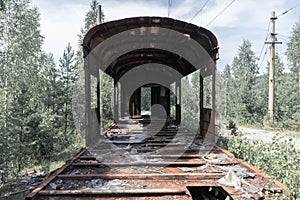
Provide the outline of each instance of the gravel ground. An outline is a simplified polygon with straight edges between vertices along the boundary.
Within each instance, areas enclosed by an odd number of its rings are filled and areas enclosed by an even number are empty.
[[[242,132],[246,138],[247,138],[250,140],[261,140],[265,142],[271,142],[273,137],[279,132],[268,131],[259,129],[255,129],[242,127],[238,127],[238,131]],[[300,138],[293,138],[293,141],[297,150],[300,150]],[[283,135],[281,132],[280,135]],[[286,138],[288,139],[287,135]]]

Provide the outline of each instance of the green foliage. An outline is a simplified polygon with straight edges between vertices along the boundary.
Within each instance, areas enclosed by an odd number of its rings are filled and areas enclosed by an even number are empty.
[[[72,116],[71,109],[72,87],[77,78],[77,70],[75,66],[74,52],[69,44],[67,47],[63,56],[60,60],[60,65],[56,66],[52,55],[44,53],[41,49],[43,38],[40,33],[39,14],[37,9],[29,7],[29,1],[17,0],[7,0],[0,16],[0,66],[0,106],[1,110],[0,115],[0,134],[1,138],[0,143],[1,150],[0,157],[0,169],[4,170],[8,179],[17,177],[26,169],[41,163],[50,162],[54,157],[59,156],[60,152],[70,149],[78,143]]]
[[[299,76],[300,60],[300,44],[299,46],[300,40],[300,17],[298,21],[298,23],[297,21],[292,30],[292,33],[287,44],[287,49],[286,53],[289,64],[290,69],[297,77],[297,73]]]
[[[1,109],[5,112],[1,112],[0,123],[2,137],[0,142],[3,147],[3,157],[0,158],[0,168],[4,170],[9,177],[14,176],[24,168],[32,163],[39,156],[32,153],[35,148],[34,145],[37,141],[36,132],[41,121],[39,111],[41,108],[39,101],[40,88],[38,84],[40,80],[40,73],[39,58],[41,54],[41,47],[43,38],[40,34],[39,14],[37,9],[29,7],[29,1],[8,1],[5,1],[5,9],[1,12],[0,19],[0,43],[1,47],[0,58],[0,79]]]
[[[269,74],[269,63],[267,66],[267,72],[262,75],[258,75],[258,70],[256,62],[256,58],[251,48],[251,43],[246,39],[239,48],[237,54],[234,58],[232,65],[226,65],[224,70],[221,75],[222,79],[222,87],[220,87],[219,110],[221,115],[225,117],[225,120],[234,119],[239,125],[250,125],[252,124],[265,125],[269,126],[268,113]],[[285,66],[278,55],[275,56],[275,93],[274,108],[275,122],[271,125],[276,128],[283,129],[299,130],[300,126],[300,97],[299,61],[300,62],[299,56],[294,53],[300,51],[300,43],[299,21],[293,29],[292,35],[288,43],[287,56],[290,68],[290,72],[285,72],[284,70]]]
[[[81,46],[83,38],[88,31],[94,26],[97,25],[97,18],[99,2],[96,0],[91,0],[90,7],[89,11],[86,13],[84,22],[84,26],[82,29],[81,27],[80,34],[78,35],[79,39],[79,48],[81,49]],[[105,16],[102,10],[101,11],[101,21],[99,22],[103,23],[105,18]],[[79,50],[80,53],[82,51],[80,50]]]
[[[248,162],[262,170],[272,177],[272,178],[281,182],[287,185],[288,189],[284,195],[281,199],[296,199],[300,198],[299,188],[300,178],[300,157],[299,152],[295,148],[291,138],[286,139],[286,138],[282,136],[277,135],[272,138],[272,143],[268,144],[264,143],[261,141],[250,141],[245,138],[246,137],[240,136],[233,137],[229,139],[224,139],[219,140],[219,145],[227,149],[235,155],[235,156]]]
[[[219,99],[223,102],[219,105],[224,105],[224,110],[221,112],[224,113],[224,117],[229,119],[234,117],[235,101],[236,99],[234,95],[234,89],[235,91],[234,85],[232,71],[230,65],[226,65],[224,70],[220,77],[223,78],[219,81],[223,81],[223,84],[222,84],[220,89],[219,90],[222,96],[221,95]]]
[[[185,123],[183,124],[190,129],[196,132],[197,132],[198,127],[199,115],[199,109],[198,107],[199,103],[196,103],[200,101],[198,100],[200,99],[196,98],[197,92],[199,95],[199,87],[197,87],[197,81],[194,81],[197,79],[196,76],[200,77],[199,76],[199,72],[195,72],[194,74],[190,75],[193,79],[192,83],[188,78],[183,78],[181,81],[181,85],[182,89],[181,94],[181,121]]]
[[[185,125],[191,130],[198,132],[200,131],[198,122],[199,122],[200,104],[200,72],[199,70],[182,79],[181,80],[181,116],[182,122],[185,122]],[[212,105],[213,101],[212,96],[212,76],[208,76],[203,78],[203,107],[208,109],[212,109]]]
[[[284,73],[284,64],[278,54],[276,54],[275,57],[275,87],[274,112],[275,124],[272,125],[277,125],[278,128],[283,128],[283,126],[279,124],[286,121],[288,116],[286,115],[287,107],[285,107],[289,104],[286,97],[286,91],[287,87],[286,83],[290,82],[289,81],[288,79],[289,75]],[[267,72],[260,77],[260,83],[258,86],[261,90],[260,102],[258,102],[261,107],[264,111],[261,115],[265,115],[264,124],[268,124],[270,120],[268,116],[268,110],[267,112],[268,104],[269,80],[269,63],[268,61],[267,68]],[[284,127],[287,128],[289,127]]]
[[[84,28],[86,31],[88,30],[97,24],[97,20],[98,18],[97,13],[98,15],[98,10],[99,2],[96,0],[92,0],[90,4],[90,10],[86,13],[85,24]],[[104,22],[104,18],[105,16],[102,10],[101,11],[101,16],[100,23],[102,23]]]
[[[64,140],[65,139],[70,145],[74,139],[74,135],[75,127],[72,115],[72,103],[73,87],[78,78],[78,74],[75,62],[74,52],[70,44],[69,43],[64,51],[63,56],[59,61],[59,68],[60,66],[58,84],[61,86],[58,88],[61,95],[58,97],[60,101],[59,104],[61,108],[56,114],[61,115],[63,118],[62,123],[63,133],[65,136]]]
[[[287,49],[286,53],[290,71],[291,73],[288,75],[286,84],[286,88],[284,88],[288,94],[289,95],[285,96],[286,100],[286,105],[289,109],[286,109],[286,116],[289,116],[288,120],[290,125],[299,130],[300,128],[300,97],[299,99],[300,93],[300,18],[293,28],[292,33],[287,44]]]
[[[102,118],[102,127],[105,129],[109,127],[109,126],[113,121],[112,104],[112,100],[111,96],[113,89],[113,80],[105,75],[104,74],[101,78],[100,89],[101,100],[102,104],[100,109]],[[76,66],[77,70],[84,67],[83,66],[83,55],[81,47],[82,42],[85,35],[91,28],[97,25],[98,11],[99,2],[96,0],[91,0],[90,7],[88,11],[85,16],[84,23],[84,27],[81,28],[80,33],[78,36],[78,45],[79,49],[76,53]],[[104,23],[105,16],[103,12],[103,10],[101,10],[101,16],[100,23]],[[81,92],[83,91],[78,91]]]
[[[101,79],[100,95],[101,101],[101,111],[100,109],[101,114],[102,126],[103,130],[105,130],[110,126],[113,121],[113,96],[114,84],[113,79],[109,76],[103,73],[100,79]]]
[[[256,105],[257,99],[256,90],[255,86],[257,79],[258,72],[258,68],[256,62],[257,58],[255,57],[254,53],[251,49],[251,44],[248,40],[244,40],[242,44],[238,50],[237,56],[235,56],[232,65],[232,69],[233,75],[231,83],[229,83],[233,85],[234,105],[233,110],[236,119],[242,123],[247,123],[251,124],[256,122],[257,109]]]
[[[142,87],[141,90],[141,110],[144,111],[149,111],[151,107],[151,88],[149,87]]]

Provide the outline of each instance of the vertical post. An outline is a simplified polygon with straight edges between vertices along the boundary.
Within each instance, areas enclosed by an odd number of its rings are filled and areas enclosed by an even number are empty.
[[[270,20],[271,20],[271,24],[270,41],[270,56],[271,56],[270,60],[269,79],[269,96],[268,107],[269,115],[271,123],[275,122],[274,121],[274,81],[275,61],[275,43],[276,39],[275,35],[275,19],[276,21],[277,17],[275,17],[275,11],[273,11]]]
[[[102,22],[102,12],[101,5],[98,5],[98,9],[97,20],[97,24],[101,24]]]
[[[90,75],[87,62],[84,66],[85,76],[85,139],[86,147],[88,147],[91,143],[90,135],[89,135],[91,119],[90,114],[91,97],[90,80]]]
[[[175,85],[176,95],[176,104],[175,102],[176,106],[176,123],[178,126],[181,122],[181,81],[180,79],[176,81],[176,87]]]
[[[182,121],[181,116],[181,111],[182,105],[181,107],[182,101],[182,91],[181,78],[179,81],[178,89],[179,87],[178,92],[179,99],[178,110],[178,116],[179,114],[178,118],[179,116],[178,121],[180,125],[181,123],[181,119]]]
[[[118,118],[118,120],[121,116],[121,85],[118,81],[117,88],[118,88],[117,91],[117,96],[118,110],[118,116],[117,114]]]
[[[204,91],[203,76],[202,77],[201,72],[200,70],[199,77],[199,116],[200,114],[199,118],[200,122],[199,121],[200,136],[204,137],[205,135],[205,133],[203,133],[204,115],[204,103],[203,99],[204,95]]]
[[[216,84],[217,79],[216,74],[217,76],[217,68],[216,64],[213,65],[212,80],[212,111],[210,124],[212,131],[211,129],[211,134],[213,134],[211,139],[213,139],[210,141],[217,142],[217,140],[216,136],[218,131],[217,126],[217,107],[217,82]]]
[[[125,100],[124,87],[122,83],[120,83],[120,117],[123,118],[124,118],[125,114],[125,103],[124,105]]]
[[[101,110],[100,97],[101,99],[100,93],[101,88],[100,75],[99,70],[97,70],[97,84],[96,97],[97,105],[96,110],[97,118],[100,126],[101,121],[100,123],[101,119],[100,121],[101,115]]]
[[[101,123],[102,118],[101,113],[101,78],[102,72],[101,74],[99,70],[97,70],[97,106],[98,110],[97,111],[98,121],[100,129],[100,131],[102,131],[101,126],[102,128],[102,121]]]
[[[114,117],[114,122],[117,122],[118,118],[118,90],[117,86],[118,87],[116,78],[114,78],[114,109],[113,107],[114,114],[113,119]]]

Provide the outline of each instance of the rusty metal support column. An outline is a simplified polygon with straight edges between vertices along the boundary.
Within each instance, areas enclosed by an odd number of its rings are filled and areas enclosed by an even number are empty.
[[[179,82],[176,82],[175,91],[176,89],[176,123],[179,124],[181,123],[181,80],[177,81]]]
[[[200,114],[199,119],[200,119],[199,124],[200,134],[203,138],[204,137],[206,133],[204,133],[203,124],[204,120],[204,116],[203,99],[204,94],[203,85],[203,77],[200,72],[199,75],[199,99],[200,97],[199,102],[199,116]]]
[[[97,100],[97,107],[96,109],[97,119],[99,123],[100,126],[101,123],[101,114],[100,112],[101,108],[101,104],[100,102],[101,96],[100,97],[101,92],[101,87],[100,76],[98,72],[97,79],[97,89],[96,93],[97,97],[96,96]]]
[[[118,87],[117,83],[118,83],[116,79],[114,77],[114,103],[113,103],[114,105],[113,112],[114,110],[113,114],[113,118],[114,122],[117,122],[118,118]]]
[[[203,129],[203,118],[204,113],[203,108],[204,110],[203,101],[204,92],[203,85],[204,87],[203,81],[203,77],[200,72],[199,75],[199,127],[200,135],[204,136]]]
[[[124,88],[121,82],[120,85],[120,117],[123,118],[124,118],[125,114],[125,107],[124,103],[125,101]]]
[[[84,66],[85,78],[85,126],[84,124],[85,130],[85,140],[86,146],[89,146],[91,143],[89,136],[89,130],[91,118],[90,114],[91,104],[91,96],[90,79],[90,75],[87,61],[86,61]]]
[[[216,138],[217,132],[218,131],[217,128],[217,94],[216,89],[217,91],[216,84],[217,78],[216,80],[217,69],[216,64],[213,64],[212,81],[212,110],[211,121],[210,123],[212,138],[210,139],[214,142],[218,142],[216,140],[219,138]]]
[[[98,129],[100,132],[101,134],[102,128],[102,124],[101,107],[102,104],[101,99],[101,76],[102,72],[101,74],[98,68],[97,73],[97,98],[96,96],[97,100],[97,108],[96,112],[98,124],[97,125]]]

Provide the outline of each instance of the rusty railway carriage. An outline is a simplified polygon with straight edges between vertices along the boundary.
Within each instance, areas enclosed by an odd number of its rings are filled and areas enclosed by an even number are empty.
[[[216,37],[207,29],[188,23],[169,18],[155,17],[136,17],[103,23],[92,28],[84,38],[83,47],[85,62],[85,122],[86,146],[62,167],[51,173],[40,185],[27,195],[26,199],[159,199],[231,199],[254,199],[269,198],[263,196],[263,191],[267,190],[266,185],[272,182],[271,178],[259,170],[245,162],[236,158],[231,153],[213,144],[217,140],[216,81],[216,61],[218,57],[218,43]],[[196,122],[198,129],[197,133],[182,125],[182,90],[181,80],[187,76],[199,71],[199,86],[198,118]],[[113,107],[115,126],[105,132],[101,131],[101,93],[100,86],[102,72],[108,75],[114,80]],[[172,123],[165,123],[161,128],[159,116],[149,118],[141,112],[141,91],[144,87],[150,91],[149,101],[152,106],[158,104],[165,110],[165,116],[173,116]],[[210,81],[211,103],[209,108],[204,105],[204,84],[207,77]],[[275,180],[274,190],[279,193],[285,189],[284,185]],[[100,144],[99,140],[103,140],[105,134],[111,134],[109,142]],[[194,139],[187,147],[184,139],[190,137]],[[176,136],[180,141],[171,143]],[[141,75],[145,82],[140,79],[139,73],[145,73]],[[204,138],[209,138],[210,146]],[[133,71],[143,66],[142,70]],[[171,84],[175,89],[171,91]],[[113,144],[119,148],[112,148]],[[127,73],[132,75],[126,78]],[[237,178],[238,173],[243,174]]]

